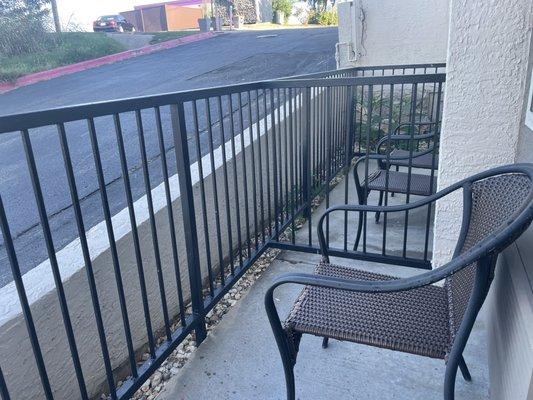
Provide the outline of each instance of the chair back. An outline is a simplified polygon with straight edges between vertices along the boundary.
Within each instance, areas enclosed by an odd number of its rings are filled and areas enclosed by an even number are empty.
[[[491,248],[487,248],[486,254],[494,257],[491,264],[490,279],[487,286],[487,292],[492,280],[497,256],[501,251],[515,240],[530,225],[533,212],[533,164],[522,164],[493,170],[505,171],[471,182],[470,190],[465,186],[465,207],[461,232],[454,256],[458,256],[475,247],[483,244],[486,240],[499,234],[503,234],[499,243]],[[448,294],[449,314],[451,327],[452,343],[463,320],[474,285],[476,269],[479,265],[479,260],[446,279],[445,286]],[[520,217],[520,227],[507,233],[506,229]]]

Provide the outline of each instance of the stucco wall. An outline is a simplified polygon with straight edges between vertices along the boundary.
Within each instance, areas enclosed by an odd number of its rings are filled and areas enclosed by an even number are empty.
[[[446,58],[446,54],[448,31],[448,8],[449,0],[428,0],[424,1],[416,0],[353,0],[353,2],[338,3],[339,21],[339,43],[337,47],[339,67],[444,62]]]
[[[444,100],[442,134],[441,133],[438,187],[443,188],[467,176],[494,166],[515,162],[521,124],[523,98],[526,82],[531,29],[531,0],[515,0],[504,2],[496,2],[452,0],[447,65],[446,95]],[[437,203],[434,248],[434,263],[438,265],[450,258],[458,233],[461,206],[459,196],[448,196]]]

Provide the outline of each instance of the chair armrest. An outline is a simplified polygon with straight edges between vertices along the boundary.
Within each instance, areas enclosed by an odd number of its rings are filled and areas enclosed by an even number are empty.
[[[410,135],[404,134],[397,134],[389,135],[385,136],[379,140],[376,146],[378,152],[381,146],[389,141],[407,141],[412,140],[417,141],[430,139],[434,137],[436,133],[429,133],[425,134]]]
[[[437,123],[435,122],[403,122],[405,123],[400,123],[395,129],[393,135],[398,135],[398,133],[402,127],[409,126],[416,126],[433,125],[437,125]]]
[[[362,214],[366,212],[384,212],[382,213],[408,211],[414,209],[430,204],[447,195],[459,189],[470,190],[470,183],[466,182],[459,182],[434,194],[422,198],[416,201],[404,204],[385,206],[379,206],[355,204],[348,204],[332,206],[323,213],[318,222],[317,229],[317,234],[321,253],[324,259],[328,260],[328,248],[324,233],[323,225],[327,215],[335,211],[356,212],[360,212],[360,218],[362,218]],[[358,183],[357,176],[356,177],[356,184]]]
[[[443,266],[411,277],[382,281],[353,280],[322,275],[299,273],[284,274],[276,278],[272,286],[275,287],[288,283],[313,286],[344,290],[363,293],[377,293],[400,292],[414,289],[429,285],[443,280],[469,265],[462,259],[456,262],[457,258]]]

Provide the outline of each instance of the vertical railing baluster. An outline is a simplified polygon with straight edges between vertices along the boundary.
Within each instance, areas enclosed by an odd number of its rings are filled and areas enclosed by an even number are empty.
[[[276,126],[276,107],[279,113],[279,101],[277,108],[274,100],[274,93],[273,89],[269,89],[270,99],[271,108],[270,109],[272,129],[272,162],[273,180],[274,222],[274,229],[275,235],[274,239],[279,242],[279,220],[278,181],[278,172],[277,149],[277,139],[276,135],[278,130]],[[279,123],[279,117],[278,120]]]
[[[5,211],[1,195],[0,196],[0,227],[12,274],[25,322],[30,342],[35,359],[41,383],[46,399],[51,400],[53,396],[51,388],[35,326],[31,310],[19,265],[8,222]],[[80,368],[76,372],[80,389],[81,396],[84,400],[88,399],[87,392]],[[8,388],[0,370],[0,390],[4,400],[9,400]]]
[[[295,119],[293,102],[294,100],[294,92],[293,88],[289,88],[289,159],[290,171],[289,169],[290,181],[290,198],[289,200],[291,205],[290,209],[291,227],[291,240],[292,244],[295,244],[295,212],[296,200],[295,167],[296,160],[294,143],[295,137]]]
[[[210,98],[205,98],[206,108],[207,127],[208,137],[208,145],[210,158],[213,200],[215,211],[215,222],[217,237],[217,247],[219,262],[221,285],[225,286],[224,261],[221,236],[220,214],[219,209],[218,192],[216,171],[214,155],[214,141],[212,129]]]
[[[169,318],[162,267],[160,255],[159,242],[155,217],[151,187],[151,182],[149,172],[148,160],[146,152],[146,145],[144,135],[144,130],[141,112],[140,110],[136,110],[135,112],[139,144],[146,197],[148,207],[150,228],[151,228],[152,245],[154,253],[158,283],[160,294],[165,331],[168,342],[172,339],[171,335]]]
[[[271,120],[270,134],[267,118],[268,114],[267,103],[267,93],[266,89],[263,89],[263,98],[264,114],[265,148],[266,148],[265,153],[266,173],[266,177],[267,203],[268,225],[269,240],[273,239],[272,238],[272,201],[270,173],[271,168],[270,159],[270,154],[269,137],[273,130],[273,120]],[[272,109],[272,103],[271,106]]]
[[[244,186],[245,217],[246,232],[247,252],[247,258],[251,258],[250,231],[249,201],[248,188],[247,170],[246,155],[245,139],[244,130],[244,123],[243,119],[244,117],[242,101],[242,93],[237,93],[238,97],[239,119],[239,127],[241,147],[242,159],[242,170]]]
[[[346,92],[346,104],[347,112],[345,117],[346,121],[346,135],[347,137],[345,141],[345,157],[344,166],[345,170],[344,177],[344,204],[348,204],[349,188],[349,175],[353,156],[355,136],[354,121],[354,94],[356,91],[356,87],[352,86],[348,86]],[[344,251],[346,252],[348,249],[347,245],[348,241],[348,212],[344,211]]]
[[[416,82],[412,86],[411,102],[410,121],[410,126],[409,133],[410,131],[409,146],[409,151],[407,180],[406,203],[409,203],[411,191],[412,165],[415,129],[416,112],[417,92],[418,88]],[[405,210],[404,228],[403,249],[402,254],[404,258],[406,258],[407,250],[407,236],[408,232],[409,210]]]
[[[141,297],[147,333],[149,349],[151,357],[155,359],[155,342],[152,329],[150,312],[142,257],[140,247],[140,243],[132,194],[127,161],[125,150],[120,118],[119,114],[114,114],[114,120],[115,130],[123,180],[132,234],[135,257],[141,293]],[[106,223],[108,231],[108,235],[114,235],[110,217]],[[107,199],[107,194],[100,187],[100,191],[103,204],[108,204]],[[99,180],[101,178],[100,186],[104,186],[103,173],[98,173]],[[94,161],[97,162],[97,172],[99,171],[98,166],[101,168],[99,160],[99,155]],[[99,145],[95,141],[96,146]]]
[[[196,148],[196,153],[198,166],[201,202],[202,216],[204,236],[206,256],[209,290],[211,296],[214,296],[214,278],[212,269],[211,251],[209,233],[209,226],[207,216],[207,209],[204,178],[202,156],[202,152],[200,138],[198,113],[196,101],[192,101],[192,109],[193,117],[194,133]]]
[[[265,225],[264,227],[265,219],[264,207],[265,201],[264,201],[263,178],[262,146],[261,143],[262,140],[261,135],[261,124],[259,100],[259,90],[255,91],[256,104],[255,102],[256,107],[257,129],[256,127],[257,137],[258,162],[259,176],[259,187],[260,205],[261,233],[262,243],[265,243]]]
[[[254,223],[254,247],[256,251],[258,248],[258,228],[257,205],[257,190],[256,179],[255,156],[255,150],[253,130],[253,125],[252,100],[250,91],[247,92],[248,107],[249,127],[250,147],[251,151],[252,183],[252,193],[253,191],[252,199],[253,211]]]
[[[385,165],[386,166],[385,175],[385,183],[384,202],[384,206],[388,206],[389,191],[390,167],[391,167],[390,163],[391,143],[391,136],[395,128],[394,128],[392,124],[393,116],[393,111],[394,101],[393,103],[394,86],[392,83],[390,86],[389,110],[389,114],[388,118],[389,122],[388,127],[388,135],[387,146],[386,151],[387,157]],[[386,235],[387,231],[388,213],[384,211],[383,220],[383,226],[382,249],[382,255],[386,255],[386,242],[387,238]]]
[[[430,190],[431,194],[436,188],[434,188],[434,182],[437,159],[437,152],[439,147],[440,141],[439,142],[440,134],[439,130],[440,128],[440,107],[438,107],[436,111],[436,116],[434,128],[434,136],[432,156],[432,166],[430,174]],[[426,221],[425,239],[424,246],[424,260],[428,260],[429,242],[429,237],[431,222],[432,207],[429,203]],[[442,82],[439,82],[437,92],[437,104],[440,104],[442,96],[443,85]]]
[[[288,112],[287,89],[283,89],[283,115],[284,119],[283,124],[283,138],[284,150],[283,157],[285,161],[284,169],[285,195],[285,215],[283,220],[286,221],[289,219],[289,194],[290,190],[289,179],[289,156],[288,149],[289,147],[288,142],[289,133],[288,125],[289,119]]]
[[[400,125],[402,122],[402,113],[403,107],[404,89],[404,85],[403,83],[401,84],[400,95],[399,111],[397,125]],[[403,68],[402,71],[402,75],[405,75],[405,68]]]
[[[195,327],[195,340],[197,345],[201,343],[205,338],[207,334],[205,322],[205,312],[203,300],[202,285],[198,244],[193,188],[191,175],[188,142],[183,102],[181,101],[170,106],[172,127],[175,149],[177,165],[177,171],[179,179],[180,195],[182,210],[185,243],[190,284],[192,310]]]
[[[359,122],[358,127],[359,125],[358,132],[358,153],[361,155],[365,155],[368,151],[368,149],[365,149],[365,153],[362,152],[363,132],[363,120],[364,98],[364,85],[361,85],[361,93],[359,107]],[[364,76],[364,72],[363,70],[363,74]]]
[[[279,172],[278,175],[278,213],[279,224],[283,224],[284,201],[283,188],[283,154],[282,150],[283,144],[283,130],[282,115],[281,111],[283,104],[281,98],[281,89],[277,87],[276,91],[277,107],[276,106],[277,116],[277,150],[276,148],[278,164],[276,167]],[[277,234],[277,240],[279,240],[279,234],[281,233],[278,229]]]
[[[178,307],[180,314],[180,319],[182,326],[186,326],[185,315],[185,311],[181,280],[181,275],[177,247],[177,242],[175,230],[174,214],[171,195],[166,154],[160,109],[159,107],[155,107],[156,128],[162,165],[162,171],[165,190],[165,195],[167,206],[167,215],[169,223],[170,240],[171,244],[174,270],[176,279],[178,300]]]
[[[237,158],[235,142],[235,124],[233,112],[233,94],[229,94],[229,99],[230,125],[230,138],[233,158],[232,162],[233,168],[233,181],[235,201],[236,207],[235,206],[236,215],[237,231],[237,235],[239,258],[239,267],[242,268],[243,264],[242,240],[241,225],[240,205],[239,196],[239,190],[237,168]],[[244,153],[244,148],[242,148],[240,153]]]
[[[302,142],[301,144],[303,157],[302,162],[302,173],[303,181],[302,183],[303,203],[307,205],[302,216],[307,219],[308,227],[308,245],[312,246],[311,207],[311,152],[310,115],[310,107],[311,87],[306,87],[303,92],[302,117]]]
[[[224,193],[226,213],[226,218],[228,241],[228,254],[230,262],[230,271],[233,276],[234,273],[233,239],[232,236],[231,213],[231,208],[229,198],[229,189],[227,165],[225,132],[224,125],[224,117],[223,113],[221,96],[217,96],[217,101],[220,123],[220,143],[222,159],[222,165],[224,188]]]
[[[22,130],[22,139],[33,190],[35,199],[44,236],[47,251],[60,305],[63,321],[65,328],[73,363],[80,388],[85,387],[79,355],[73,330],[70,316],[59,267],[56,256],[55,249],[43,196],[30,138],[28,130]],[[114,384],[111,375],[111,380],[108,373],[108,380],[113,393],[114,391]]]
[[[331,128],[331,111],[332,106],[331,95],[331,87],[325,86],[325,99],[326,103],[325,108],[325,152],[326,158],[325,162],[326,166],[325,189],[325,201],[326,209],[329,208],[330,203],[330,199],[331,171],[331,166],[332,162],[331,155],[331,134],[330,136]],[[329,214],[327,214],[326,219],[326,242],[329,247],[329,235],[330,221]]]

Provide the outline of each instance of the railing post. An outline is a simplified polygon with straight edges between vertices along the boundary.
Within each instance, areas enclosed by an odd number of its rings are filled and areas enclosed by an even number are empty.
[[[309,120],[311,116],[310,107],[310,95],[311,89],[310,87],[306,87],[303,92],[303,107],[302,111],[303,115],[302,122],[302,151],[303,155],[302,162],[302,174],[303,176],[302,189],[304,197],[303,201],[307,204],[303,214],[305,218],[309,218],[310,213],[311,193],[311,154],[310,137],[311,133],[310,128],[310,122]]]
[[[354,115],[355,111],[354,106],[354,86],[347,86],[347,101],[346,105],[347,111],[347,132],[345,155],[345,167],[349,168],[352,161],[354,151],[355,135],[355,124]]]
[[[176,158],[177,162],[177,171],[179,179],[180,195],[184,231],[184,235],[187,257],[187,262],[190,284],[192,309],[195,325],[196,343],[199,344],[206,338],[205,314],[202,290],[202,283],[199,256],[196,220],[192,183],[190,168],[190,161],[184,110],[183,102],[180,100],[177,104],[170,105],[172,127]]]

